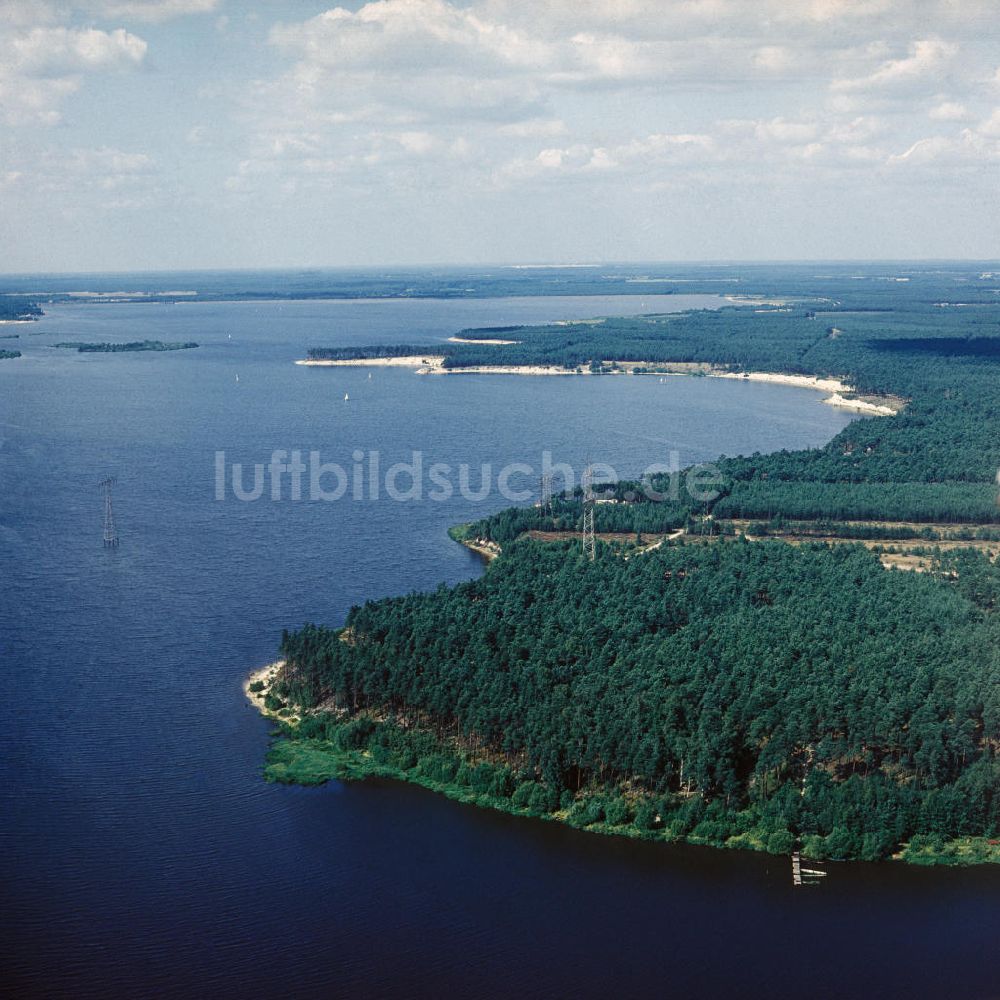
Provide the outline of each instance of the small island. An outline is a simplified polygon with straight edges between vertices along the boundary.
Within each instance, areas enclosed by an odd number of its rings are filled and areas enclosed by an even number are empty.
[[[21,357],[21,352],[17,351],[12,351],[0,349],[0,360],[13,359]]]
[[[62,342],[53,345],[58,348],[74,349],[82,353],[105,353],[138,352],[148,351],[153,352],[160,352],[191,349],[199,347],[197,342],[165,342],[157,340],[145,340],[132,342],[118,343],[107,342],[101,343],[84,343]]]

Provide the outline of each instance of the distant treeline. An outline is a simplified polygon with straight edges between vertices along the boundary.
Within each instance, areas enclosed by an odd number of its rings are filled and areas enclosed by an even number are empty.
[[[54,347],[75,349],[83,353],[108,353],[150,351],[158,352],[199,348],[198,342],[166,342],[155,340],[140,341],[120,343],[81,343],[67,342],[57,343]]]
[[[0,320],[30,320],[39,318],[43,313],[37,303],[26,298],[16,296],[0,295]]]
[[[422,345],[399,344],[395,345],[374,345],[356,348],[308,348],[307,357],[311,360],[347,360],[378,359],[390,357],[423,357],[438,356],[442,354],[442,345]]]
[[[734,483],[731,492],[714,503],[713,514],[723,518],[770,518],[775,512],[792,519],[877,520],[936,521],[977,523],[1000,522],[996,484],[942,483],[837,483],[759,480]]]
[[[460,331],[459,337],[476,340],[479,339],[488,339],[501,337],[503,335],[520,332],[529,328],[524,325],[502,325],[497,326],[466,328]]]

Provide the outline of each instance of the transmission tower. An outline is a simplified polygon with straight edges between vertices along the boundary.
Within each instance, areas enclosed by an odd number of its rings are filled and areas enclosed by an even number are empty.
[[[582,476],[582,504],[583,508],[582,527],[582,547],[583,553],[590,561],[594,561],[596,556],[595,515],[595,498],[593,490],[593,474],[591,465],[589,461]]]
[[[116,483],[116,479],[112,477],[107,477],[98,484],[104,495],[104,547],[115,547],[119,545],[119,540],[114,520],[112,500],[112,488]]]
[[[551,474],[542,474],[540,482],[540,502],[539,507],[541,515],[552,514],[553,508],[552,478]]]

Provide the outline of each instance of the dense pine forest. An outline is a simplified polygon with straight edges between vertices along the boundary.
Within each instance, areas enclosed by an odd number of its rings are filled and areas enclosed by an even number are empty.
[[[809,856],[880,859],[899,852],[912,861],[995,859],[1000,823],[1000,653],[997,474],[1000,463],[1000,282],[992,273],[928,271],[907,281],[845,279],[834,289],[759,287],[786,303],[518,330],[515,345],[448,344],[445,365],[550,364],[611,370],[614,363],[702,362],[738,370],[838,376],[861,394],[891,394],[906,404],[896,416],[855,421],[822,449],[722,459],[715,499],[650,501],[632,484],[615,484],[596,508],[597,559],[584,559],[577,536],[582,508],[578,492],[556,496],[551,506],[511,509],[465,528],[466,536],[503,548],[480,580],[354,608],[341,630],[310,625],[283,637],[284,671],[267,696],[271,710],[302,717],[272,749],[268,774],[283,781],[381,773],[416,780],[463,799],[604,831],[781,852],[799,841]],[[892,554],[903,541],[922,573],[893,568]],[[655,549],[642,536],[672,531]],[[497,337],[496,331],[469,331],[470,340]],[[807,540],[810,533],[837,536],[834,543]]]

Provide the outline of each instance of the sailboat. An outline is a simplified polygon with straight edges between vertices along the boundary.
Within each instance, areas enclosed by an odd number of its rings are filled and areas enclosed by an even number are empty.
[[[349,399],[349,394],[345,392],[344,401],[348,401]]]
[[[239,376],[240,375],[236,374],[235,379],[236,383],[239,383]]]
[[[367,377],[368,377],[369,381],[372,377],[372,374],[369,372]]]

